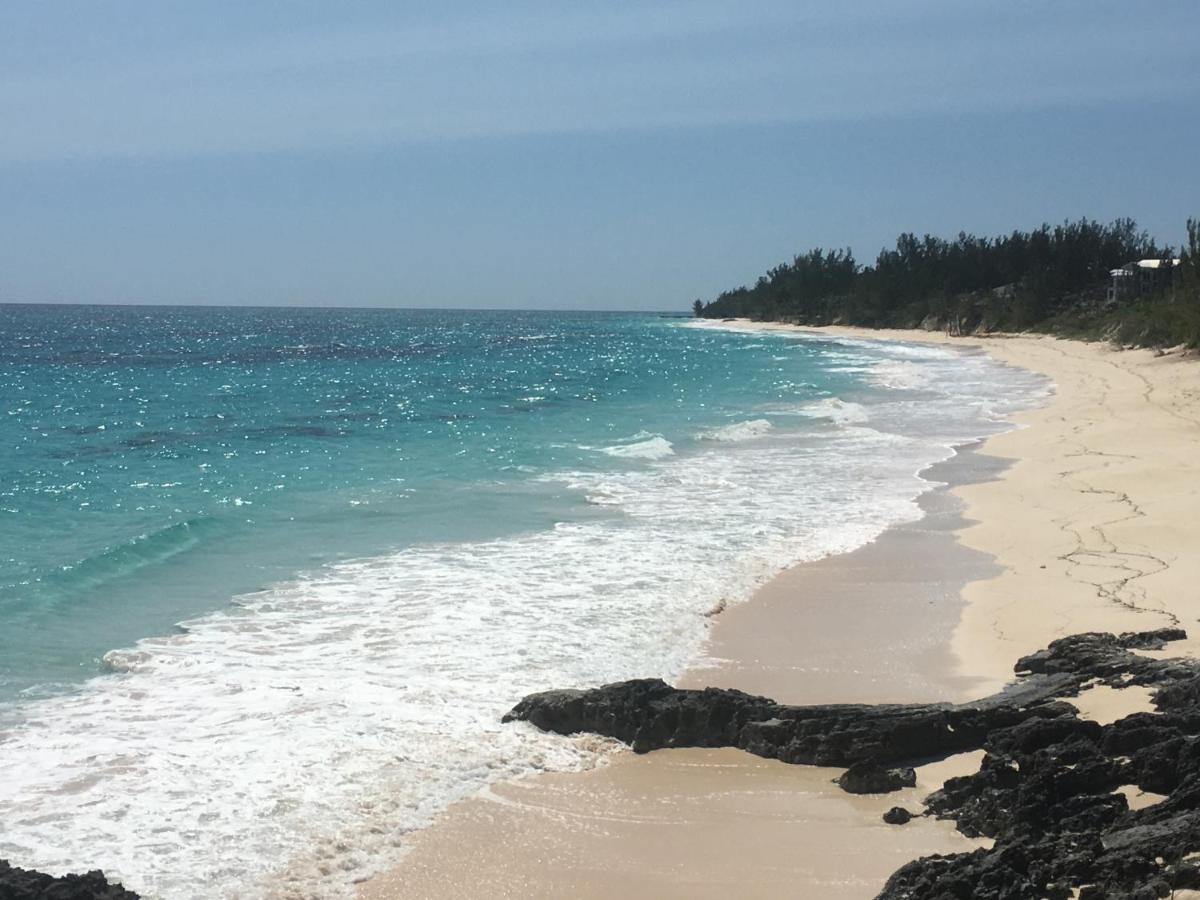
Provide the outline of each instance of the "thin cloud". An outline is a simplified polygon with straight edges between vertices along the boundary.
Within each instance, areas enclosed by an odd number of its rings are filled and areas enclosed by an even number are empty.
[[[893,11],[875,3],[848,10],[768,4],[736,10],[725,4],[662,4],[603,11],[457,17],[452,21],[313,32],[267,33],[217,44],[150,50],[119,60],[63,61],[55,72],[38,65],[7,72],[0,88],[0,118],[9,124],[0,140],[0,160],[8,162],[100,157],[139,158],[367,148],[406,143],[581,132],[885,117],[945,111],[1021,109],[1068,103],[1118,103],[1200,91],[1189,29],[1167,15],[1127,22],[1116,6],[1018,5],[1002,16],[981,6],[932,2]]]

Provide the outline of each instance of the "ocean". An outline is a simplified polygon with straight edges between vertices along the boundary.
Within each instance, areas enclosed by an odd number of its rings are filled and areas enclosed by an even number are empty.
[[[1036,404],[1049,388],[1041,379],[964,349],[730,329],[718,323],[651,315],[584,313],[37,306],[2,305],[0,318],[0,859],[53,872],[97,868],[152,897],[350,896],[353,882],[397,860],[409,833],[454,801],[501,777],[593,765],[609,747],[598,739],[553,737],[499,719],[526,692],[647,676],[671,678],[702,657],[713,610],[742,601],[782,567],[855,548],[920,513],[915,499],[932,485],[918,474],[962,445],[1010,428],[1011,413]]]

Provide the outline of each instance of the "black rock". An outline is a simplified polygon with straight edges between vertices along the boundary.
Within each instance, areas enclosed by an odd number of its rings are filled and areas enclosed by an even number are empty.
[[[1011,690],[972,704],[918,704],[790,706],[730,689],[681,690],[656,679],[625,681],[590,690],[556,690],[527,696],[504,717],[504,721],[525,720],[545,730],[563,734],[593,732],[623,740],[637,753],[672,747],[738,747],[754,754],[787,762],[829,766],[849,766],[859,762],[886,763],[954,753],[979,747],[992,729],[1044,714],[1037,705],[1064,692],[1075,690],[1082,679],[1056,675],[1030,678]]]
[[[901,825],[908,823],[913,817],[911,813],[902,807],[892,807],[886,812],[882,816],[883,821],[888,824]]]
[[[138,894],[124,889],[120,884],[109,883],[101,871],[92,871],[82,875],[72,874],[56,877],[40,872],[13,867],[7,862],[0,859],[0,900],[138,900]]]
[[[907,787],[913,787],[917,783],[914,769],[910,767],[896,768],[887,768],[871,762],[860,762],[854,764],[841,776],[836,781],[846,792],[854,794],[878,794],[892,792]]]

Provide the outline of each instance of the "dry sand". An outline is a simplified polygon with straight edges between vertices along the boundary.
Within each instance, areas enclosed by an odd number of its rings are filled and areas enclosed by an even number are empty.
[[[825,329],[827,333],[980,346],[1000,360],[1048,375],[1057,387],[1048,405],[1017,417],[1024,428],[988,440],[981,454],[967,452],[929,475],[955,486],[925,496],[926,520],[890,531],[867,548],[783,572],[748,603],[726,611],[714,623],[710,662],[683,682],[739,687],[792,702],[958,699],[989,692],[1009,679],[1015,658],[1063,635],[1086,630],[1132,630],[1177,624],[1200,633],[1200,419],[1200,366],[1193,360],[1038,337],[952,338],[938,334]],[[884,797],[850,797],[828,783],[836,771],[788,766],[735,751],[675,750],[636,756],[623,752],[594,772],[544,776],[496,786],[450,809],[414,839],[401,866],[361,886],[363,900],[451,897],[872,897],[895,867],[922,854],[974,847],[946,823],[919,821],[900,828],[882,825],[878,816],[892,804],[916,807],[921,795],[976,759],[952,759],[921,770],[918,788]],[[1144,706],[1145,694],[1093,690],[1079,699],[1082,714],[1105,721]],[[1191,639],[1179,649],[1193,654],[1199,645]]]
[[[1016,417],[1025,428],[989,439],[986,454],[1014,460],[997,482],[964,486],[955,492],[967,502],[967,516],[978,521],[961,534],[963,544],[992,554],[1005,569],[1001,576],[968,584],[963,593],[967,606],[952,642],[962,674],[981,679],[977,691],[997,689],[1010,675],[1014,659],[1059,636],[1086,630],[1141,630],[1178,624],[1193,633],[1189,641],[1171,646],[1171,653],[1197,654],[1200,644],[1200,474],[1200,361],[1192,357],[1040,337],[956,338],[934,335],[940,342],[981,345],[995,359],[1048,375],[1056,385],[1051,403]],[[925,332],[888,333],[902,339],[929,340]]]

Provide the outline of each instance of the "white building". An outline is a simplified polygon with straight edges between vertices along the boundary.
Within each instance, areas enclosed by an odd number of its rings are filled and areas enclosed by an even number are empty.
[[[1112,281],[1107,292],[1107,301],[1111,303],[1147,293],[1167,280],[1172,269],[1180,264],[1180,259],[1162,259],[1154,258],[1130,262],[1119,268],[1109,270]]]

